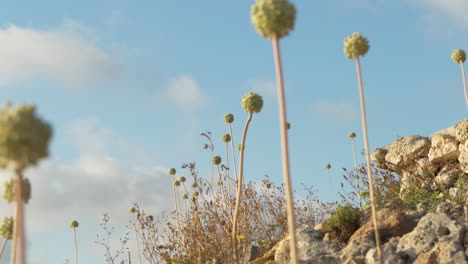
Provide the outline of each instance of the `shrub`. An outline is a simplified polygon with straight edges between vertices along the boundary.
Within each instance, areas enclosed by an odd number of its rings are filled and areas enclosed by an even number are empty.
[[[326,222],[332,236],[332,238],[337,239],[343,242],[346,242],[356,230],[360,227],[360,223],[361,213],[359,208],[352,207],[351,205],[346,205],[344,206],[338,206],[337,211],[333,212],[331,218],[328,220]]]

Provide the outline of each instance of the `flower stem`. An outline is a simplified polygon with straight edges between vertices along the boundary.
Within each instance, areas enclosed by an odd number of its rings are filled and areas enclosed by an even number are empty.
[[[288,221],[288,226],[290,247],[291,263],[296,264],[298,263],[296,240],[296,233],[295,220],[291,179],[290,175],[288,143],[288,136],[286,124],[287,124],[286,108],[284,87],[280,51],[278,36],[275,35],[272,40],[273,44],[278,90],[278,100],[279,106],[280,126],[282,153],[283,173],[285,185],[287,209]]]
[[[230,124],[229,123],[229,127],[231,139],[231,147],[233,159],[234,167],[235,178],[236,184],[238,181],[238,175],[237,171],[235,150],[234,145],[234,141],[232,129],[232,125]]]
[[[138,227],[136,225],[135,218],[134,214],[132,214],[134,229],[135,227],[135,233],[137,248],[139,259],[139,263],[142,264],[142,260],[140,250],[139,244],[138,233],[137,229]]]
[[[229,172],[229,157],[228,144],[226,141],[226,166],[228,167],[226,181],[228,185],[228,210],[231,206],[231,187],[230,189],[231,182]]]
[[[464,68],[464,65],[462,61],[460,61],[460,66],[461,66],[463,82],[464,90],[465,99],[467,104],[467,108],[468,106],[468,93],[466,81],[466,76]]]
[[[331,203],[334,204],[333,193],[332,182],[330,169],[328,169],[329,182],[330,186],[330,193]]]
[[[376,242],[376,246],[380,264],[383,264],[383,257],[381,249],[380,241],[380,237],[377,219],[373,180],[371,165],[369,147],[368,141],[367,126],[366,116],[365,101],[362,81],[362,77],[359,57],[356,57],[356,64],[358,79],[359,88],[359,92],[361,107],[361,114],[364,143],[365,149],[367,170],[369,185],[369,190],[370,194],[373,223]]]
[[[8,240],[7,239],[3,239],[5,240],[3,241],[2,246],[0,250],[0,261],[3,254]]]
[[[73,230],[74,234],[74,238],[75,254],[76,264],[78,264],[78,257],[77,242],[76,233],[76,229],[74,226]]]
[[[243,181],[243,166],[244,156],[245,142],[248,129],[250,123],[252,118],[252,113],[249,113],[248,117],[245,124],[241,142],[240,158],[239,169],[239,177],[237,185],[236,196],[236,201],[234,215],[233,220],[232,237],[233,251],[233,255],[235,263],[239,263],[239,259],[237,255],[237,225],[239,214],[239,210],[242,193]]]
[[[359,202],[359,206],[362,211],[362,202],[360,194],[361,191],[359,178],[358,176],[357,161],[356,156],[355,145],[354,138],[351,138],[352,145],[353,157],[354,161],[354,165],[356,176],[357,191],[357,195]]]

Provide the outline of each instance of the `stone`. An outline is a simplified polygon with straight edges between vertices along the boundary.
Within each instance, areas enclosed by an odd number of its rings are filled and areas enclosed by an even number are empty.
[[[416,135],[412,136],[407,136],[402,138],[387,146],[386,148],[388,152],[385,157],[385,160],[388,166],[389,164],[394,167],[395,171],[401,168],[412,164],[416,160],[423,157],[427,156],[431,146],[431,142],[428,138]]]
[[[459,150],[460,154],[458,158],[458,160],[461,166],[462,170],[466,173],[468,173],[468,142],[467,140],[464,144],[460,144],[459,146]]]
[[[356,237],[351,240],[349,240],[347,245],[341,252],[340,258],[342,263],[348,263],[365,264],[365,258],[367,253],[371,248],[375,247],[375,241],[373,233],[369,233],[358,237]]]
[[[458,178],[458,175],[462,172],[459,166],[457,166],[453,164],[450,164],[445,166],[439,171],[434,179],[434,184],[433,182],[434,187],[433,189],[439,190],[440,188],[441,190],[440,185],[445,189],[452,187],[455,182]]]
[[[468,263],[465,257],[464,250],[460,244],[456,244],[448,242],[441,242],[433,249],[428,252],[423,253],[419,255],[416,259],[413,264],[430,264],[434,263],[435,264],[464,264]]]
[[[438,134],[442,134],[451,136],[456,138],[456,131],[455,126],[455,125],[448,128],[438,131],[433,134],[432,134],[430,138],[431,138],[436,135]]]
[[[464,119],[456,124],[455,126],[455,130],[456,134],[455,136],[457,140],[461,143],[465,143],[467,141],[468,137],[468,119]]]
[[[397,252],[396,249],[399,239],[397,238],[393,238],[388,242],[386,243],[381,246],[383,258],[383,264],[405,264],[405,262],[402,258]],[[374,247],[369,250],[366,255],[365,262],[367,264],[380,264],[378,257],[377,249]]]
[[[439,163],[457,159],[459,155],[459,142],[453,137],[449,135],[443,134],[435,134],[431,139],[431,146],[428,155],[429,161],[432,163]]]

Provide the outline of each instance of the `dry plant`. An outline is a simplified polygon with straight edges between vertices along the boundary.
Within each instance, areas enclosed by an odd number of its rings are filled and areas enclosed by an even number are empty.
[[[76,229],[79,225],[79,223],[75,220],[70,223],[70,227],[73,229],[74,237],[74,244],[75,254],[75,258],[76,264],[78,264],[78,253],[77,242],[76,233]]]

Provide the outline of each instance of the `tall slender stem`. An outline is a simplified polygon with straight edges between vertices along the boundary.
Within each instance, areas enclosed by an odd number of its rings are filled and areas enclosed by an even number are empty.
[[[378,226],[376,209],[374,191],[373,178],[371,166],[370,155],[368,140],[367,127],[366,114],[365,101],[362,80],[361,69],[359,57],[356,57],[356,61],[357,73],[359,88],[359,92],[361,107],[361,114],[364,142],[366,158],[367,171],[369,184],[369,188],[371,203],[372,214],[376,244],[379,259],[379,263],[383,264],[383,256],[381,250],[379,229]]]
[[[2,242],[2,246],[0,250],[0,259],[1,261],[1,257],[2,257],[7,243],[8,239],[4,239],[3,244]]]
[[[229,128],[231,139],[231,147],[233,159],[234,167],[235,179],[236,183],[238,182],[238,178],[236,158],[234,145],[234,141],[232,129],[232,126],[229,122]]]
[[[465,98],[467,105],[468,108],[468,93],[466,81],[466,76],[464,68],[464,65],[462,61],[460,61],[460,65],[461,67],[463,80],[464,92]]]
[[[21,169],[15,169],[15,196],[16,208],[14,225],[13,240],[13,245],[11,259],[11,264],[15,264],[16,263],[21,264],[25,264],[25,254],[26,256],[25,247],[24,220],[23,207],[23,187],[22,174]],[[17,254],[19,258],[18,262],[16,262],[17,258]]]
[[[138,227],[136,225],[135,218],[134,214],[132,214],[134,229],[135,227],[135,233],[137,248],[139,259],[139,263],[142,264],[142,260],[140,250],[139,244],[138,233],[137,229]]]
[[[228,168],[227,172],[228,196],[228,208],[230,212],[231,212],[229,208],[231,208],[231,190],[230,185],[231,187],[231,182],[229,172],[230,171],[229,164],[229,157],[228,144],[226,141],[226,165]]]
[[[330,198],[331,198],[330,200],[332,204],[334,204],[333,193],[332,182],[330,169],[328,169],[329,182],[330,186]]]
[[[273,44],[278,90],[278,100],[279,106],[280,128],[282,152],[283,173],[285,185],[287,209],[288,221],[288,228],[290,240],[291,263],[296,264],[298,263],[296,240],[296,234],[294,209],[293,200],[292,186],[290,174],[289,157],[288,135],[286,126],[287,122],[285,95],[281,60],[279,42],[278,37],[275,35],[272,40]]]
[[[236,199],[235,210],[233,220],[232,237],[233,251],[233,255],[235,263],[239,263],[239,259],[237,255],[237,225],[239,214],[239,210],[242,193],[243,183],[243,170],[245,142],[248,129],[250,123],[252,118],[252,113],[249,113],[248,117],[245,124],[241,142],[240,158],[239,169],[239,178],[237,186],[236,195]]]
[[[78,257],[77,242],[76,233],[76,229],[74,226],[73,230],[74,234],[74,240],[75,252],[75,256],[76,264],[78,264]]]
[[[357,195],[359,202],[359,206],[361,210],[362,208],[362,202],[360,194],[361,191],[359,177],[358,178],[357,160],[356,156],[355,145],[354,138],[351,138],[352,146],[353,156],[354,162],[354,166],[356,175],[357,191],[358,192]]]

